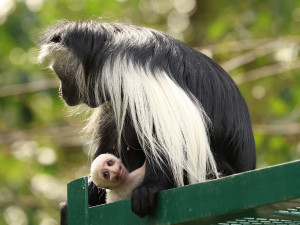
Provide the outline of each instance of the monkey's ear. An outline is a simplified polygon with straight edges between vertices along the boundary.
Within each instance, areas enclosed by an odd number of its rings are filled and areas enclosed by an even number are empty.
[[[61,42],[61,38],[62,39],[60,35],[54,35],[50,41],[56,43],[57,43]]]

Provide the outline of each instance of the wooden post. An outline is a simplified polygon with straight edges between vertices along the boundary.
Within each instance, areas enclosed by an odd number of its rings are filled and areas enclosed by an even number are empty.
[[[88,177],[84,177],[73,181],[68,184],[68,192],[67,196],[68,208],[68,224],[71,225],[89,225],[88,204]]]

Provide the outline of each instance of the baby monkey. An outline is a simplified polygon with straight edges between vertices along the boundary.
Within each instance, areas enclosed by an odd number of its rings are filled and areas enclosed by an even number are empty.
[[[125,199],[130,198],[133,190],[135,188],[142,183],[145,173],[145,162],[143,166],[135,170],[130,173],[125,167],[119,158],[111,154],[105,153],[107,154],[102,154],[97,157],[93,162],[91,166],[91,177],[93,181],[97,187],[106,189],[106,203],[110,203],[121,200]]]

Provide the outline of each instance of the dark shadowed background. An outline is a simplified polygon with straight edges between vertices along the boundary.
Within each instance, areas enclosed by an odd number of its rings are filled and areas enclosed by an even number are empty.
[[[66,183],[89,173],[89,165],[87,154],[88,148],[80,132],[83,126],[84,115],[70,116],[71,112],[58,97],[58,81],[51,71],[44,69],[36,63],[38,39],[43,29],[61,19],[78,20],[97,19],[101,17],[103,21],[130,23],[147,26],[164,31],[211,57],[226,69],[237,83],[248,104],[252,119],[258,155],[258,168],[294,160],[300,158],[300,61],[299,54],[300,32],[300,1],[296,0],[283,1],[279,0],[244,0],[201,1],[191,0],[37,0],[0,0],[0,225],[59,225],[58,203],[66,199]]]

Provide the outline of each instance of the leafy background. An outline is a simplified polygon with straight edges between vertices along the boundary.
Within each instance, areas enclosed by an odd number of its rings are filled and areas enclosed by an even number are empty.
[[[96,19],[102,17],[104,21],[112,21],[130,23],[152,27],[166,32],[210,56],[220,64],[232,75],[246,99],[250,109],[255,135],[258,157],[258,168],[298,159],[300,155],[300,107],[298,103],[300,98],[299,54],[300,22],[300,1],[296,0],[283,1],[277,0],[250,0],[240,1],[236,0],[210,1],[181,0],[2,0],[0,4],[0,224],[17,225],[59,225],[58,203],[66,199],[66,183],[74,179],[88,174],[89,164],[86,153],[88,148],[80,132],[84,118],[80,116],[69,116],[70,111],[58,97],[58,82],[53,74],[36,63],[37,45],[41,31],[46,27],[61,19],[78,20]]]

